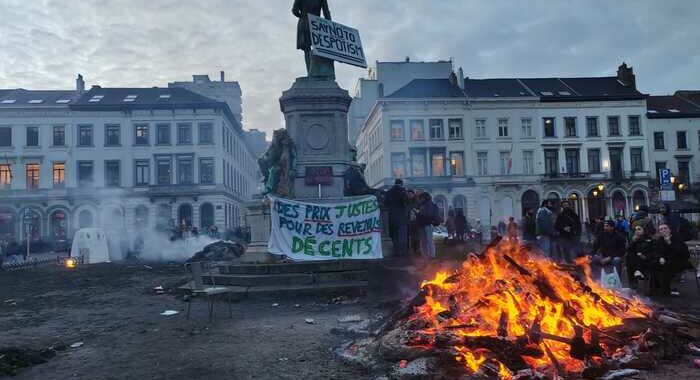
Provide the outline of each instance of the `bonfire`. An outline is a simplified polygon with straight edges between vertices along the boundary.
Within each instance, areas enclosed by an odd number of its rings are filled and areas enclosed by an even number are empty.
[[[591,278],[589,266],[585,258],[579,259],[575,265],[560,265],[525,247],[506,241],[495,241],[479,255],[470,254],[458,270],[437,272],[432,279],[422,282],[418,295],[391,316],[371,340],[349,344],[348,350],[356,352],[363,350],[404,367],[411,361],[420,358],[431,358],[429,371],[437,378],[548,379],[594,379],[634,373],[639,369],[651,369],[659,358],[681,354],[684,342],[677,332],[683,330],[683,316],[658,313],[654,308],[637,297],[604,288]]]

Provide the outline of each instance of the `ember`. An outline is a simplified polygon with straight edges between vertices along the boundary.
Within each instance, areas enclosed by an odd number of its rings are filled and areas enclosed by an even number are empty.
[[[507,242],[494,241],[481,255],[471,255],[458,270],[438,272],[433,278],[422,283],[419,294],[402,309],[394,313],[378,334],[378,352],[390,361],[395,354],[404,358],[437,357],[442,374],[473,374],[495,379],[580,378],[593,379],[620,368],[648,369],[657,359],[648,352],[654,347],[665,346],[658,358],[672,354],[666,346],[678,346],[679,340],[671,328],[659,319],[654,309],[636,297],[629,297],[602,287],[590,278],[590,271],[584,258],[575,265],[559,265],[523,247]]]

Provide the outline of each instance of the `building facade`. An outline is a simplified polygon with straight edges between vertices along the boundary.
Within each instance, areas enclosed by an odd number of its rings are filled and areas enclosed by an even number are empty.
[[[22,90],[4,91],[0,100],[0,235],[3,240],[21,239],[46,240],[70,238],[78,228],[98,226],[112,232],[134,236],[152,229],[165,229],[177,223],[204,228],[215,225],[220,229],[239,226],[244,212],[243,204],[257,188],[258,172],[255,157],[247,145],[240,125],[226,104],[180,88],[103,88],[96,86],[85,92],[80,77],[76,91],[34,91]]]
[[[558,78],[458,79],[456,73],[444,79],[415,79],[397,91],[377,100],[362,126],[357,138],[358,160],[366,165],[366,176],[371,186],[388,187],[395,178],[405,178],[408,186],[428,190],[445,214],[449,208],[461,209],[470,221],[478,219],[484,224],[494,225],[511,215],[519,219],[528,208],[536,209],[542,199],[571,199],[582,219],[630,214],[636,206],[649,203],[650,168],[645,96],[636,90],[633,72],[626,65],[620,67],[617,77],[587,78]]]

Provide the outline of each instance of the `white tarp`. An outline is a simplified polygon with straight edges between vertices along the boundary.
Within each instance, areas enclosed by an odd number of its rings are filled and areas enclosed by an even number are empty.
[[[380,214],[376,196],[351,197],[347,201],[332,203],[313,203],[286,199],[270,196],[271,204],[271,233],[267,249],[274,254],[282,254],[296,260],[374,259],[382,258],[380,223]]]
[[[84,228],[77,231],[74,236],[70,256],[73,257],[83,257],[83,264],[90,264],[106,262],[110,262],[109,252],[105,232],[100,228]]]

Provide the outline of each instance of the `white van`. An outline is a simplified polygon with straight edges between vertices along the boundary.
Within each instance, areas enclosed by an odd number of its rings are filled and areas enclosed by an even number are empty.
[[[104,230],[100,228],[84,228],[79,230],[75,233],[70,254],[71,257],[75,257],[80,262],[86,264],[90,264],[106,262],[110,262],[110,258],[109,253],[106,236]]]

